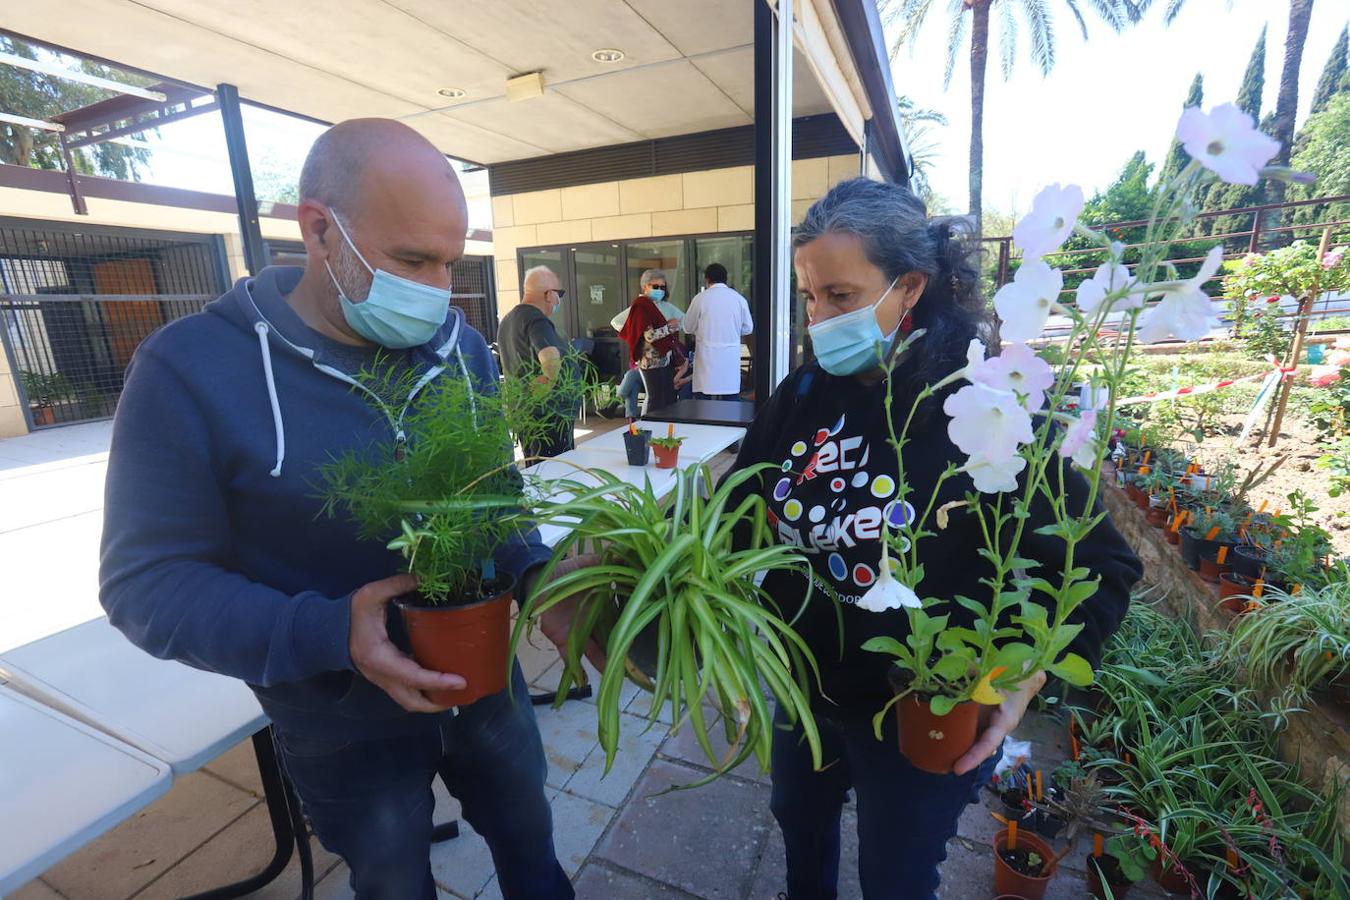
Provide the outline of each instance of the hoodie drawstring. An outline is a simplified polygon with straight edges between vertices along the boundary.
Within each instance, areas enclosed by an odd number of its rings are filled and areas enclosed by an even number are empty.
[[[258,336],[265,379],[273,417],[276,443],[276,463],[269,473],[272,477],[280,477],[285,456],[285,445],[284,426],[274,378],[268,337],[269,327],[265,322],[258,321],[253,326]]]

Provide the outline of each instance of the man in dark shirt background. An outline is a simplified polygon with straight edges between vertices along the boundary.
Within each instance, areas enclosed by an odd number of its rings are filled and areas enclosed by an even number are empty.
[[[560,376],[567,348],[551,318],[565,296],[558,275],[542,264],[523,273],[522,302],[501,320],[498,331],[498,346],[505,372],[511,378],[534,378],[544,385],[552,385]],[[567,395],[559,395],[558,402],[540,404],[540,415],[550,418],[552,426],[546,438],[521,446],[527,457],[552,457],[574,448],[574,428],[577,411]]]

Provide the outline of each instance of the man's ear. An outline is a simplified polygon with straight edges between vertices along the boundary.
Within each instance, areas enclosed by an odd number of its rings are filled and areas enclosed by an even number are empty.
[[[302,240],[310,257],[317,259],[328,259],[334,249],[333,241],[340,238],[332,218],[331,212],[327,206],[315,200],[307,199],[299,204],[297,215]]]

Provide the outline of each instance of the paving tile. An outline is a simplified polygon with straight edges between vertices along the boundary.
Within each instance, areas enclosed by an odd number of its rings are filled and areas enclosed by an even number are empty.
[[[1080,900],[1087,895],[1087,887],[1083,874],[1069,869],[1060,868],[1047,886],[1044,896],[1045,900]]]
[[[436,796],[435,822],[439,824],[452,819],[459,820],[460,836],[454,839],[431,846],[431,860],[433,875],[439,887],[464,897],[475,897],[495,875],[495,869],[487,844],[462,816],[458,801],[449,795],[438,777],[435,781],[433,790]]]
[[[262,782],[251,738],[247,738],[203,767],[208,772],[228,782],[234,786],[245,790],[260,798],[264,796]]]
[[[711,900],[744,897],[749,889],[754,865],[761,855],[770,830],[767,814],[769,789],[761,784],[726,778],[697,789],[661,794],[674,786],[691,783],[701,776],[700,770],[657,759],[635,787],[634,795],[596,849],[596,855],[621,867]]]
[[[770,815],[769,822],[769,837],[760,861],[752,889],[747,896],[751,898],[776,898],[779,892],[786,891],[786,867],[785,848],[781,831]],[[852,809],[846,809],[841,820],[841,845],[838,890],[839,898],[857,898],[862,896],[858,865],[858,845],[856,814]]]
[[[692,727],[685,722],[676,733],[669,736],[659,751],[660,755],[711,770],[714,766],[699,743]],[[770,773],[762,768],[757,758],[752,756],[728,772],[734,776],[770,783]],[[709,725],[709,740],[718,759],[725,759],[729,747],[719,716],[717,720]]]
[[[653,695],[638,688],[636,693],[624,708],[626,712],[644,719],[648,719],[652,708]],[[658,722],[667,726],[673,726],[674,720],[671,705],[668,701],[657,717]]]
[[[1001,805],[992,793],[982,788],[979,800],[967,806],[962,813],[958,822],[958,835],[978,845],[989,846],[997,833],[1007,827],[991,816],[991,811],[1002,811]]]
[[[562,788],[597,745],[597,708],[592,704],[570,701],[556,709],[549,707],[536,707],[536,714],[548,766],[547,783],[556,788]]]
[[[574,876],[584,864],[617,811],[611,807],[565,791],[556,793],[551,799],[553,817],[555,850],[559,861],[569,877]]]
[[[169,900],[228,884],[263,869],[271,858],[275,847],[270,820],[265,804],[259,804],[163,874],[137,895],[137,900]],[[293,855],[287,867],[277,879],[251,897],[270,900],[292,900],[299,895],[301,887],[300,863],[297,855]],[[310,839],[316,882],[342,862],[337,856],[325,850],[316,838]]]
[[[541,675],[561,661],[556,648],[537,627],[531,632],[527,631],[517,646],[517,657],[527,683],[535,684]]]
[[[63,900],[62,895],[49,886],[40,879],[35,879],[8,895],[9,900]]]
[[[693,896],[677,889],[634,874],[614,869],[593,862],[586,865],[574,882],[577,900],[682,900]]]
[[[937,893],[939,900],[970,900],[977,897],[983,898],[993,896],[993,863],[992,850],[973,849],[960,840],[949,841],[947,848],[948,856],[939,871],[941,881]]]
[[[666,727],[659,724],[651,726],[647,720],[621,713],[619,741],[613,765],[607,775],[604,770],[606,756],[604,750],[597,743],[582,764],[565,784],[565,789],[571,793],[613,807],[620,807],[667,735]]]
[[[60,892],[71,898],[128,897],[145,886],[259,802],[254,796],[199,771],[179,778],[168,794],[43,874],[46,881]]]

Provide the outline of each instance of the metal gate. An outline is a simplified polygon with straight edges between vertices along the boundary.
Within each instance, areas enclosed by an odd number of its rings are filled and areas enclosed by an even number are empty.
[[[127,366],[139,343],[165,323],[197,311],[221,293],[229,283],[219,236],[187,235],[0,219],[0,336],[32,428],[107,418],[114,413]]]

